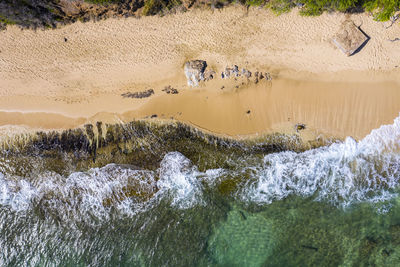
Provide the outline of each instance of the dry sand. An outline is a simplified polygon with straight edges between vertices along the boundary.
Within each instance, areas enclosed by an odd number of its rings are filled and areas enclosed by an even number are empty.
[[[388,40],[400,37],[400,24],[385,29],[383,23],[376,22],[366,15],[325,14],[319,17],[300,17],[296,11],[278,17],[266,10],[252,9],[248,11],[240,7],[231,7],[221,11],[197,10],[185,13],[160,17],[113,19],[98,22],[76,23],[59,29],[42,31],[21,30],[14,26],[0,33],[0,126],[11,125],[22,125],[41,129],[69,128],[98,120],[114,122],[145,118],[155,114],[162,119],[178,119],[210,131],[234,136],[258,134],[277,131],[294,132],[295,123],[305,123],[308,129],[302,134],[313,138],[322,133],[339,137],[352,136],[359,139],[381,125],[391,123],[400,111],[400,43]],[[227,66],[235,64],[250,70],[270,71],[273,75],[273,83],[261,82],[256,85],[243,80],[223,80],[219,77],[193,90],[186,85],[183,69],[184,62],[190,59],[202,59],[207,61],[209,66],[219,72]],[[350,19],[372,38],[358,54],[347,57],[331,43],[331,39],[345,19]],[[153,87],[156,95],[143,99],[122,98],[121,93],[142,91]],[[179,90],[178,95],[168,95],[161,91],[168,84]]]

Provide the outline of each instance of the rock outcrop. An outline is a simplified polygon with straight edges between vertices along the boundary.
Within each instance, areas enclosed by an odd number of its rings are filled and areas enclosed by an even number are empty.
[[[221,73],[221,78],[230,78],[232,75],[232,77],[236,77],[240,76],[240,74],[239,69],[237,65],[234,65],[232,68],[226,67],[225,71]]]
[[[185,63],[184,70],[185,74],[187,78],[187,82],[189,86],[198,86],[200,81],[204,81],[204,73],[207,66],[207,65],[206,61],[202,60],[193,60]]]
[[[184,70],[185,74],[187,78],[187,82],[189,86],[198,86],[200,81],[208,81],[214,79],[216,76],[216,72],[213,70],[206,70],[207,66],[206,61],[202,60],[193,60],[185,63]],[[254,77],[253,83],[258,83],[260,80],[271,81],[273,76],[268,72],[261,72],[257,71],[253,73],[250,71],[244,68],[240,71],[238,65],[234,65],[233,67],[226,67],[224,71],[221,72],[221,78],[224,79],[234,78],[236,81],[239,77],[246,78],[248,82],[251,82],[250,78]],[[244,82],[241,83],[244,84]]]
[[[345,55],[350,56],[352,55],[362,48],[367,41],[368,43],[369,37],[364,34],[365,33],[351,21],[345,21],[342,25],[338,33],[333,37],[332,41]]]
[[[241,71],[239,71],[239,67],[236,65],[232,66],[234,67],[226,67],[224,71],[222,72],[221,73],[221,78],[225,79],[230,78],[244,77],[248,79],[249,81],[252,76],[253,76],[252,72],[244,68],[243,67]],[[254,74],[254,82],[257,83],[261,80],[265,79],[267,81],[271,81],[272,77],[270,73],[268,72],[263,72],[255,71]]]

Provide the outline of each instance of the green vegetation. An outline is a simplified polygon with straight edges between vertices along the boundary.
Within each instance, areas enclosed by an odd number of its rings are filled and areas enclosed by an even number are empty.
[[[364,7],[366,11],[373,12],[376,20],[383,21],[389,20],[392,15],[398,10],[400,9],[400,0],[365,0],[364,3]]]
[[[170,10],[175,7],[179,6],[183,3],[179,0],[146,0],[144,3],[142,14],[146,16],[150,15],[154,15],[158,13],[163,10]]]
[[[103,19],[113,16],[118,16],[122,17],[142,15],[147,16],[170,13],[190,7],[197,8],[214,8],[218,9],[223,8],[231,4],[239,4],[247,7],[251,6],[270,9],[278,15],[290,11],[295,7],[299,7],[299,13],[304,16],[316,16],[320,15],[324,12],[331,12],[336,11],[350,13],[369,12],[376,21],[385,21],[390,20],[395,13],[400,10],[400,0],[203,0],[199,1],[195,0],[139,0],[135,1],[127,0],[84,0],[85,2],[97,5],[104,6],[101,9],[93,8],[89,5],[85,5],[79,13],[67,14],[61,9],[59,0],[0,0],[0,30],[5,29],[7,25],[16,24],[23,27],[34,28],[40,27],[45,28],[50,28],[76,21],[88,21],[94,18],[99,19]]]
[[[393,14],[400,9],[400,0],[272,0],[268,2],[267,6],[276,13],[279,14],[290,11],[294,7],[297,5],[302,6],[300,13],[301,15],[310,16],[317,16],[326,11],[330,12],[331,11],[347,12],[356,11],[361,11],[365,10],[374,14],[374,18],[379,21],[388,21]],[[249,0],[253,2],[259,2],[259,0]]]
[[[3,23],[7,25],[11,25],[16,24],[16,22],[1,15],[0,16],[0,24]]]
[[[246,5],[251,6],[261,6],[265,5],[266,1],[264,0],[246,0],[245,3]]]
[[[280,14],[287,12],[289,12],[295,5],[294,1],[288,0],[270,0],[267,6],[269,8],[277,14],[279,15]]]

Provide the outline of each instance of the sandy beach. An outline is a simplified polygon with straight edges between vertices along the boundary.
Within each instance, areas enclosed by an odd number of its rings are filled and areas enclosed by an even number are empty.
[[[390,124],[400,113],[400,43],[388,41],[400,37],[400,26],[396,25],[386,29],[383,23],[375,21],[365,14],[346,15],[334,13],[311,18],[298,16],[296,9],[290,13],[277,16],[266,10],[229,7],[221,11],[199,10],[162,17],[111,19],[98,22],[77,23],[53,30],[22,30],[14,26],[0,32],[0,126],[7,127],[18,125],[38,129],[62,129],[75,127],[100,120],[106,122],[125,122],[137,119],[181,120],[212,132],[234,136],[243,136],[275,132],[295,132],[295,124],[305,124],[307,129],[300,134],[312,139],[322,134],[342,138],[350,135],[358,140],[383,124]],[[220,73],[227,66],[237,65],[255,71],[270,72],[273,78],[272,82],[260,81],[257,85],[242,78],[225,80],[218,77],[193,89],[187,85],[183,70],[184,62],[192,59],[206,60],[209,67]],[[342,22],[350,19],[371,38],[364,48],[349,58],[333,45],[331,38],[339,29]],[[128,92],[138,92],[152,88],[156,94],[144,99],[123,98],[121,94]],[[179,94],[167,94],[161,90],[169,85],[178,90]]]

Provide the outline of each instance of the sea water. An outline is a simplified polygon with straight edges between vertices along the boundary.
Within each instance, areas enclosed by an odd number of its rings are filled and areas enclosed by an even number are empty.
[[[396,266],[400,266],[400,117],[393,124],[380,127],[358,142],[349,137],[344,141],[300,152],[286,151],[256,154],[238,146],[239,153],[221,149],[217,146],[207,151],[189,138],[180,150],[166,149],[156,155],[160,158],[156,163],[137,166],[138,161],[148,162],[146,153],[139,155],[134,164],[128,157],[123,163],[107,162],[100,166],[89,168],[77,168],[79,160],[72,160],[64,156],[58,159],[62,167],[45,169],[42,162],[48,159],[40,153],[15,164],[15,160],[25,156],[24,152],[14,152],[13,156],[3,150],[0,168],[0,266],[7,266]]]

